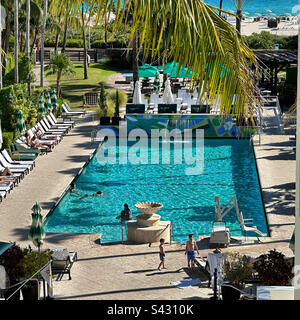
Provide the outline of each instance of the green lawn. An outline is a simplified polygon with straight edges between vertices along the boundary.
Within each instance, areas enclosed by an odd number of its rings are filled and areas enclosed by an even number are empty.
[[[83,64],[74,64],[74,70],[76,74],[72,76],[63,76],[61,84],[62,88],[62,97],[70,101],[72,108],[82,108],[82,100],[84,93],[95,91],[99,90],[99,84],[102,82],[106,82],[109,76],[110,76],[121,71],[123,71],[115,67],[108,64],[107,60],[102,60],[100,63],[90,64],[88,71],[88,79],[84,81],[83,70]],[[47,79],[50,83],[51,86],[56,86],[56,74],[52,74],[51,70],[45,73]]]

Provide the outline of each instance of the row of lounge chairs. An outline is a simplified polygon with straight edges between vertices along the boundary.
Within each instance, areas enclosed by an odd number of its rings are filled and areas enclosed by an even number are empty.
[[[42,135],[39,139],[43,142],[55,142],[55,144],[51,144],[51,148],[33,148],[29,145],[27,143],[25,136],[20,137],[7,149],[2,150],[0,153],[0,171],[2,171],[6,168],[9,168],[13,175],[14,180],[7,184],[0,184],[0,203],[7,196],[15,186],[19,184],[24,177],[35,167],[35,161],[36,157],[50,151],[58,143],[62,141],[64,136],[75,126],[75,121],[63,118],[56,118],[52,112],[51,112],[46,116],[33,127],[26,132],[31,139],[39,129]]]
[[[188,106],[184,104],[182,105],[181,106],[179,110],[177,104],[158,104],[157,113],[160,114],[166,114],[187,113],[189,110]],[[157,112],[153,106],[148,106],[146,110],[146,108],[145,104],[127,104],[126,107],[126,114],[136,114],[153,113]],[[196,114],[200,113],[201,114],[205,114],[210,113],[210,108],[206,105],[191,105],[190,112],[192,114]]]

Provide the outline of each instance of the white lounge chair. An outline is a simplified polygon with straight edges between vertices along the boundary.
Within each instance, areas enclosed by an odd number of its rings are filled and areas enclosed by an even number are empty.
[[[53,120],[56,124],[67,124],[71,126],[72,127],[76,126],[75,125],[75,121],[67,120],[66,120],[62,118],[56,118],[52,112],[50,112],[49,115]]]
[[[5,156],[4,158],[3,152],[0,152],[0,160],[1,164],[5,167],[9,167],[11,169],[23,169],[21,170],[25,169],[27,174],[31,169],[32,171],[32,164],[30,164],[12,163],[7,160]]]
[[[68,107],[66,103],[64,103],[62,104],[63,112],[62,116],[81,116],[85,114],[85,112],[78,111],[74,110],[72,110]]]
[[[44,124],[45,129],[49,131],[49,132],[53,132],[53,133],[57,132],[57,133],[65,135],[67,132],[67,130],[60,128],[58,128],[52,127],[46,118],[44,118],[40,121],[42,124],[42,125]]]
[[[60,123],[61,124],[56,123],[50,115],[49,116],[48,114],[47,119],[52,127],[63,128],[67,129],[68,131],[69,132],[73,126],[72,124],[68,124]]]
[[[55,124],[52,119],[51,117],[47,116],[43,119],[48,126],[49,127],[52,129],[55,129],[60,130],[66,133],[68,133],[70,129],[71,128],[67,125],[61,124]]]
[[[2,154],[7,161],[12,164],[20,164],[29,165],[31,169],[32,170],[35,166],[35,162],[34,160],[30,161],[31,160],[27,161],[18,160],[20,161],[18,161],[12,160],[10,155],[9,154],[5,148],[3,151],[2,149]]]

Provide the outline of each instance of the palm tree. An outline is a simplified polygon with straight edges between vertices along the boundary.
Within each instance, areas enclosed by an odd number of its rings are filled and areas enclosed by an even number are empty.
[[[28,58],[30,58],[30,19],[31,15],[30,11],[31,7],[31,0],[26,0],[26,40],[25,49],[25,53]]]
[[[145,55],[149,54],[161,56],[160,46],[162,42],[163,29],[167,26],[166,44],[163,49],[168,58],[178,62],[178,72],[181,66],[186,66],[193,71],[192,82],[198,80],[202,87],[207,88],[208,96],[208,104],[219,98],[221,111],[226,114],[235,113],[239,116],[249,115],[259,102],[257,98],[259,94],[254,72],[258,70],[258,63],[253,52],[246,45],[243,38],[232,25],[220,17],[217,12],[218,8],[207,4],[202,0],[183,0],[179,1],[161,0],[118,0],[114,1],[108,0],[85,0],[86,8],[96,7],[98,20],[104,21],[104,15],[111,11],[114,4],[116,9],[115,14],[114,31],[121,26],[125,16],[133,9],[131,35],[131,42],[138,29],[140,36],[140,49],[143,45]],[[220,75],[226,68],[226,77],[220,81]],[[159,29],[155,28],[159,17],[162,23]],[[77,5],[76,9],[77,15],[81,13],[81,7]],[[234,104],[232,109],[233,95],[239,98],[234,100]],[[69,0],[76,4],[79,0]],[[90,15],[95,14],[91,10]],[[59,4],[59,0],[54,0]]]
[[[43,87],[44,87],[44,50],[45,34],[47,15],[48,4],[48,0],[43,0],[43,21],[42,26],[41,45],[41,56],[40,63],[41,67],[40,76],[40,86]]]
[[[87,51],[86,34],[86,27],[85,10],[85,1],[82,1],[81,4],[81,23],[83,39],[84,49],[84,79],[88,79],[88,62]]]
[[[47,69],[53,69],[53,72],[57,74],[56,89],[58,97],[62,96],[61,95],[61,79],[62,75],[71,75],[75,73],[73,69],[73,67],[72,63],[68,57],[63,53],[59,54],[53,54],[50,60],[50,63]]]
[[[14,44],[14,56],[15,68],[14,66],[15,74],[15,83],[18,83],[19,81],[18,63],[19,45],[19,25],[18,21],[19,17],[19,2],[18,0],[14,0],[14,37],[15,35]]]
[[[222,9],[223,1],[224,0],[220,0],[220,6],[219,4],[220,9]],[[219,13],[220,17],[221,15],[221,10]]]
[[[164,50],[169,50],[166,55],[178,63],[178,71],[181,66],[186,66],[193,71],[192,81],[198,80],[203,87],[208,89],[208,103],[212,103],[216,97],[220,99],[221,112],[228,114],[233,112],[240,116],[249,114],[258,103],[259,92],[251,66],[258,68],[258,64],[254,54],[246,45],[240,34],[226,21],[215,12],[217,8],[207,4],[202,0],[183,0],[179,2],[166,0],[149,0],[141,1],[137,0],[127,1],[117,0],[116,4],[120,9],[116,12],[115,29],[119,25],[120,21],[129,9],[126,5],[133,3],[133,19],[131,31],[131,40],[139,29],[140,35],[140,48],[142,44],[146,55],[152,50],[152,56],[160,53],[160,47],[164,27],[167,27],[166,43]],[[159,16],[162,22],[159,30],[154,29]],[[220,75],[225,67],[227,77],[220,81]],[[98,7],[102,6],[108,0],[97,0]],[[234,101],[233,109],[231,109],[234,93],[239,98]]]
[[[241,27],[242,15],[242,11],[247,0],[233,0],[234,4],[236,8],[236,17],[237,15],[236,22],[236,28],[240,34],[241,32]]]

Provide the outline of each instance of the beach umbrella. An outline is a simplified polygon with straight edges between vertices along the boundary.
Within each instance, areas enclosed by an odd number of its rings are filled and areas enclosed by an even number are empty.
[[[53,107],[51,101],[50,94],[49,92],[45,92],[44,95],[46,100],[45,103],[46,112],[51,111],[52,111]]]
[[[133,98],[133,104],[142,104],[142,101],[141,90],[139,81],[136,81],[135,86]]]
[[[144,66],[139,67],[139,77],[142,78],[155,77],[156,72],[160,70],[156,67],[152,66],[148,64],[142,65]]]
[[[187,77],[191,78],[192,76],[192,71],[188,72],[188,68],[185,68],[181,67],[178,73],[177,70],[178,69],[173,69],[173,70],[170,75],[170,78],[187,78]]]
[[[56,89],[54,88],[52,88],[51,93],[51,100],[52,106],[55,110],[57,108],[59,104],[58,105],[58,101],[56,93]]]
[[[168,78],[165,83],[165,87],[163,95],[163,98],[162,99],[164,104],[173,104],[174,102],[174,98],[172,93],[171,88],[170,80]]]
[[[153,90],[155,93],[159,93],[160,89],[160,73],[158,70],[155,75],[155,77],[153,85]]]
[[[159,69],[163,71],[164,74],[171,74],[174,69],[176,70],[178,65],[178,63],[170,62],[171,63],[166,63],[166,64],[162,66],[158,66]]]
[[[40,96],[39,100],[38,109],[38,114],[42,117],[46,112],[45,103],[43,97],[44,96]]]
[[[41,211],[42,211],[41,207],[39,204],[35,204],[32,208],[32,222],[29,233],[29,239],[32,240],[33,244],[38,247],[39,252],[40,251],[40,247],[43,243],[43,239],[45,238],[45,233],[43,223],[43,216],[41,215]]]
[[[19,110],[17,116],[16,130],[19,135],[21,135],[25,133],[26,129],[25,120],[24,122],[23,114],[21,110]]]

